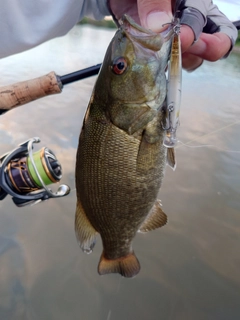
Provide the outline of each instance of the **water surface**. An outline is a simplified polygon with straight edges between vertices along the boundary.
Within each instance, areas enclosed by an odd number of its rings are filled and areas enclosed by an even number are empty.
[[[134,241],[134,250],[140,261],[142,269],[139,275],[133,279],[125,279],[117,275],[98,276],[97,267],[102,248],[100,238],[93,253],[87,256],[81,252],[75,239],[74,230],[75,196],[74,171],[76,150],[83,117],[94,85],[95,77],[66,86],[61,94],[48,97],[18,108],[0,117],[0,154],[15,148],[18,143],[38,135],[42,141],[39,147],[46,146],[54,151],[62,164],[64,173],[62,182],[70,185],[73,190],[69,196],[61,199],[53,199],[33,207],[17,208],[9,197],[0,203],[0,319],[49,320],[77,319],[86,320],[154,319],[173,320],[240,319],[240,176],[240,55],[232,54],[228,59],[214,63],[204,63],[202,67],[193,73],[183,73],[183,96],[181,114],[181,125],[178,132],[179,144],[177,148],[177,168],[175,172],[167,167],[164,183],[159,195],[170,222],[163,228],[143,235],[139,234]],[[67,36],[53,40],[27,52],[0,60],[0,86],[41,76],[53,70],[60,76],[101,62],[113,32],[84,26],[76,26]]]

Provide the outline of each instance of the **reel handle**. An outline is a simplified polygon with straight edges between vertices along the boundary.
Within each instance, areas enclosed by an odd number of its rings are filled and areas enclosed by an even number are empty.
[[[12,85],[6,86],[0,88],[0,115],[14,108],[35,100],[52,94],[61,93],[63,87],[60,78],[53,72],[51,72],[46,75],[30,80],[25,81],[17,83]]]

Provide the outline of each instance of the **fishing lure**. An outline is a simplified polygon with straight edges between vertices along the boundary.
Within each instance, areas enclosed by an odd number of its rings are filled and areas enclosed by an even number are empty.
[[[176,133],[179,123],[179,118],[181,102],[182,75],[182,62],[181,53],[180,30],[180,24],[179,19],[176,19],[174,30],[174,34],[172,42],[170,58],[168,69],[167,97],[166,118],[164,129],[166,130],[166,135],[163,143],[167,148],[171,148],[175,146],[177,142]]]

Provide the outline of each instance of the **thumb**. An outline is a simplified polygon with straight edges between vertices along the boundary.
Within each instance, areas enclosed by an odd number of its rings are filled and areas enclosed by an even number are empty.
[[[157,32],[161,30],[163,25],[172,21],[172,17],[171,0],[138,0],[138,12],[141,24],[144,27],[152,30],[156,32]]]

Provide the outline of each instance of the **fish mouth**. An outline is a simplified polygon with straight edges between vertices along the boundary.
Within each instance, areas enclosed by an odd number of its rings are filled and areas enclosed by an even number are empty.
[[[147,29],[139,25],[129,16],[125,14],[119,21],[120,27],[122,30],[130,40],[143,46],[154,51],[159,51],[165,41],[169,40],[169,37],[172,32],[172,28],[173,29],[171,25],[169,27],[163,26],[163,28],[157,33],[149,29]]]
[[[130,31],[130,29],[133,35],[136,34],[142,33],[148,35],[154,35],[158,34],[149,29],[147,29],[136,23],[131,17],[126,14],[124,14],[122,18],[119,21],[119,23],[121,27]]]
[[[156,33],[149,29],[145,29],[145,28],[137,24],[132,18],[127,15],[123,15],[122,19],[120,19],[120,27],[127,37],[133,42],[139,44],[144,47],[148,49],[150,49],[154,51],[159,51],[164,41],[163,37],[162,37],[161,33]]]

